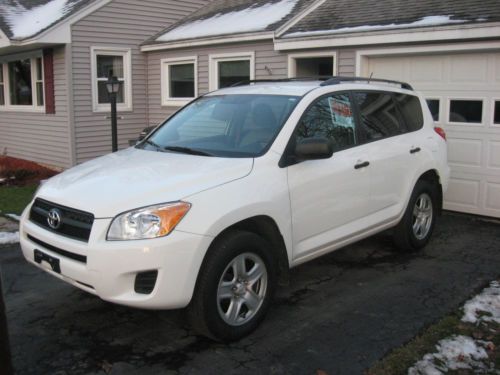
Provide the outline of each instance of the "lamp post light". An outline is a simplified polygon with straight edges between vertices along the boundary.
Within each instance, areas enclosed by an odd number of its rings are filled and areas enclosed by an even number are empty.
[[[116,76],[112,76],[110,75],[106,84],[106,88],[109,96],[111,107],[111,119],[112,141],[112,152],[116,152],[118,150],[117,131],[117,95],[119,91],[121,83]]]

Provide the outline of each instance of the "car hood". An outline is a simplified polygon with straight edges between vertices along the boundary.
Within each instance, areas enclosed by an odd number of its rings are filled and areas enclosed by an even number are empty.
[[[132,148],[101,157],[72,168],[48,180],[38,192],[37,197],[62,205],[93,213],[96,218],[109,218],[128,210],[160,203],[176,201],[201,191],[245,177],[251,172],[253,165],[253,158],[229,158],[209,157],[166,152],[148,151]]]

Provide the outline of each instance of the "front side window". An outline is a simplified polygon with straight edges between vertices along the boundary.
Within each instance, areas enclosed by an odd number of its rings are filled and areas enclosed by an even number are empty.
[[[402,128],[399,116],[391,94],[387,93],[371,92],[355,92],[354,96],[358,106],[361,121],[360,125],[368,142],[400,134],[404,132]]]
[[[11,105],[33,106],[32,76],[31,75],[31,62],[29,58],[24,60],[8,62],[9,76],[10,100]]]
[[[92,48],[93,91],[93,103],[94,111],[110,111],[110,99],[106,85],[109,78],[115,76],[121,84],[117,95],[117,106],[118,110],[130,110],[132,105],[131,90],[131,75],[130,64],[131,54],[130,50],[108,49]]]
[[[295,142],[309,138],[326,138],[330,143],[334,152],[350,148],[356,144],[356,136],[352,105],[348,94],[339,94],[321,98],[315,102],[304,114],[300,122],[296,131]]]
[[[184,108],[169,119],[154,133],[138,147],[146,149],[174,152],[180,152],[223,157],[255,157],[263,154],[270,146],[300,99],[294,96],[268,95],[256,95],[235,95],[207,96],[199,99]]]
[[[4,89],[5,91],[4,77],[3,68],[3,64],[0,64],[0,106],[4,106],[5,104],[5,98]]]

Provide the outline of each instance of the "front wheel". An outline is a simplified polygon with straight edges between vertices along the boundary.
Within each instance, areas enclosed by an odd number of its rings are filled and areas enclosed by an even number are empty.
[[[274,261],[269,244],[259,236],[253,233],[242,231],[235,231],[226,234],[215,242],[207,255],[207,259],[201,269],[193,299],[189,307],[189,313],[192,326],[199,332],[204,335],[220,341],[231,341],[238,340],[256,329],[262,320],[269,306],[276,284]]]
[[[395,244],[400,250],[407,251],[414,251],[423,248],[429,241],[435,225],[438,210],[437,203],[437,192],[438,186],[425,180],[421,180],[417,182],[413,191],[406,210],[401,220],[394,230],[394,240]]]

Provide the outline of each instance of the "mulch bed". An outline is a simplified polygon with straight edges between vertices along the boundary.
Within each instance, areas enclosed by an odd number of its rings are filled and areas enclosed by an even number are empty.
[[[42,180],[47,179],[59,173],[58,171],[42,166],[34,162],[7,156],[0,156],[0,186],[25,186],[37,184]]]

